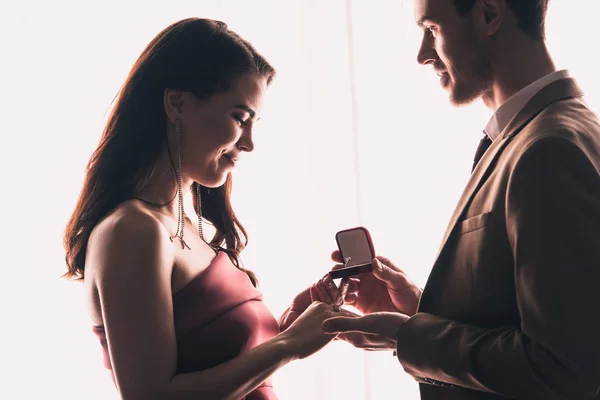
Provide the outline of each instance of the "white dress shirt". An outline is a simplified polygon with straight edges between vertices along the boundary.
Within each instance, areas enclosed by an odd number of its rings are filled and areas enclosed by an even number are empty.
[[[560,79],[567,78],[571,75],[567,70],[559,70],[551,73],[533,82],[512,96],[499,107],[488,122],[484,130],[493,142],[499,136],[508,124],[525,106],[539,91],[551,83]]]

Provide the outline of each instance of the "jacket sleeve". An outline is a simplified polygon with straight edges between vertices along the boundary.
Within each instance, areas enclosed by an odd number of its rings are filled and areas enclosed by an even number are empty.
[[[405,370],[420,381],[454,385],[497,394],[508,398],[529,399],[590,399],[599,394],[600,384],[600,180],[598,162],[573,141],[559,136],[540,138],[524,149],[510,174],[506,198],[506,227],[514,258],[515,289],[521,320],[520,327],[485,329],[423,313],[416,314],[401,327],[398,334],[397,355]]]

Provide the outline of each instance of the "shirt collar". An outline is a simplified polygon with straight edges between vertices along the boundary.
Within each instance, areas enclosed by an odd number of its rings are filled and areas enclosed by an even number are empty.
[[[541,89],[553,82],[571,76],[567,70],[559,70],[551,73],[533,82],[512,96],[501,105],[491,117],[484,130],[493,142],[499,136],[509,123]]]

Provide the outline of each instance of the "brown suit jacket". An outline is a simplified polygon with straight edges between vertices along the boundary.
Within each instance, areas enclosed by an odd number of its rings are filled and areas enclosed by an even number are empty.
[[[600,399],[600,122],[581,99],[581,91],[572,79],[561,79],[542,89],[510,123],[488,150],[474,171],[453,215],[420,302],[418,312],[399,329],[397,351],[398,357],[405,370],[420,382],[421,397],[425,400],[480,399]]]

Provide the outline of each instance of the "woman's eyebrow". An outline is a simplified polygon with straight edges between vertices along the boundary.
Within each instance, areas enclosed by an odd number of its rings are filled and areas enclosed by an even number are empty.
[[[248,106],[244,104],[237,104],[239,105],[235,105],[234,108],[242,109],[243,110],[250,114],[251,118],[254,118],[256,114],[255,111]]]

